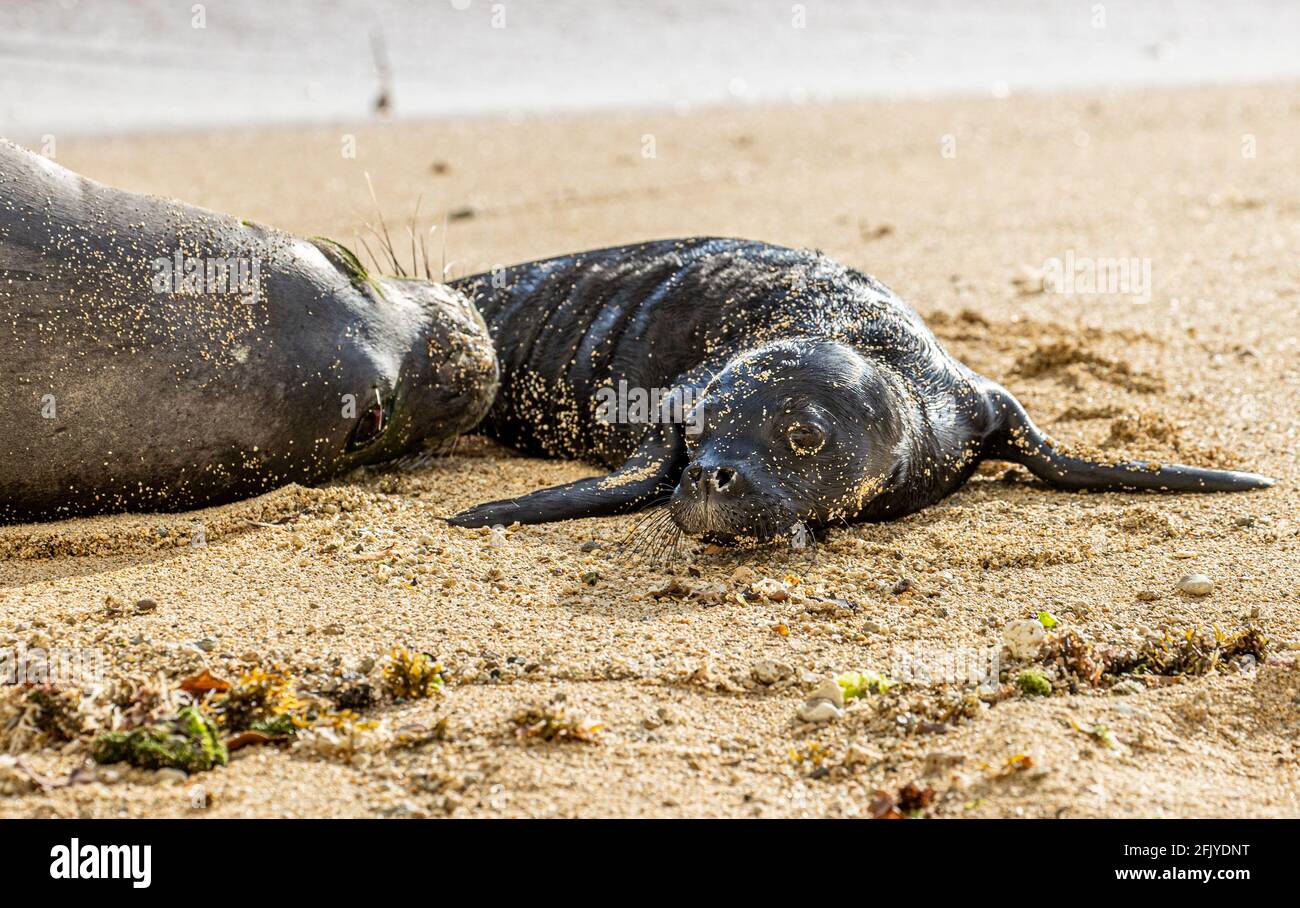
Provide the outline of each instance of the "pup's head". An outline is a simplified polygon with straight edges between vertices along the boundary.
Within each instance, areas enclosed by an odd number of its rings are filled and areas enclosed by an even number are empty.
[[[788,534],[800,524],[815,528],[840,518],[850,518],[882,490],[906,450],[901,392],[896,379],[842,343],[824,339],[783,341],[752,350],[733,359],[704,389],[687,423],[700,431],[686,436],[689,460],[669,505],[675,524],[686,533],[725,542],[764,541]]]

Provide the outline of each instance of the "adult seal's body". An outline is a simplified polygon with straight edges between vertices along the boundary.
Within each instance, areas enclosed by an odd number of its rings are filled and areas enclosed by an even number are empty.
[[[1266,487],[1272,481],[1254,474],[1132,462],[1106,465],[1063,454],[1038,430],[1011,393],[950,357],[914,311],[876,280],[816,253],[733,239],[689,239],[607,249],[527,264],[456,282],[476,302],[488,323],[500,356],[503,385],[482,431],[528,452],[593,460],[613,468],[613,473],[473,508],[450,519],[461,526],[541,522],[628,512],[667,500],[675,524],[685,532],[724,540],[763,539],[833,523],[897,518],[936,502],[959,487],[985,457],[1018,462],[1052,485],[1070,489],[1232,491]],[[598,403],[615,389],[670,389],[648,421],[611,421]],[[680,420],[671,417],[683,402],[690,408]]]
[[[0,414],[0,521],[43,519],[116,510],[177,510],[250,496],[289,482],[315,482],[468,429],[482,417],[496,388],[495,358],[483,322],[464,296],[433,282],[373,278],[345,248],[324,240],[311,241],[173,201],[114,190],[86,179],[9,143],[0,142]]]

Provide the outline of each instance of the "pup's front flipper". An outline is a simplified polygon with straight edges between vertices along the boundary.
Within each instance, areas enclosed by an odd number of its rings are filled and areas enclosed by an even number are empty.
[[[463,527],[506,525],[513,523],[534,524],[589,517],[617,515],[636,511],[665,496],[675,488],[686,460],[685,447],[680,427],[675,425],[653,425],[647,431],[638,448],[619,469],[603,477],[593,477],[545,489],[516,498],[484,503],[448,518],[450,524]]]
[[[985,456],[1022,464],[1041,480],[1058,487],[1076,490],[1119,491],[1141,489],[1180,492],[1211,492],[1244,491],[1267,488],[1274,484],[1274,479],[1254,473],[1200,468],[1176,464],[1154,464],[1137,461],[1103,463],[1065,454],[1055,449],[1050,441],[1033,422],[1013,395],[997,386],[988,394],[995,411],[992,430],[986,438]]]

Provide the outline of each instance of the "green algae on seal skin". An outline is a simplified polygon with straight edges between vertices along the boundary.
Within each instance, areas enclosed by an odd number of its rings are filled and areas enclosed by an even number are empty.
[[[78,176],[43,157],[0,139],[0,409],[6,424],[0,439],[0,522],[52,519],[118,511],[178,511],[251,497],[291,483],[312,484],[450,440],[478,424],[496,396],[497,360],[485,323],[466,296],[438,281],[368,273],[353,253],[336,242],[301,237],[171,200],[120,191]]]
[[[99,764],[126,762],[135,767],[151,769],[176,768],[192,773],[210,770],[215,766],[228,764],[228,752],[214,724],[195,707],[183,707],[174,718],[127,731],[109,732],[100,735],[92,743],[91,756]]]

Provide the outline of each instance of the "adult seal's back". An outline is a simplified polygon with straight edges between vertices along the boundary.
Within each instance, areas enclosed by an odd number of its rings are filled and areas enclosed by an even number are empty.
[[[435,282],[369,276],[347,249],[325,240],[308,240],[177,202],[115,190],[78,176],[14,145],[0,141],[0,409],[6,425],[0,436],[0,522],[121,510],[178,510],[250,496],[289,482],[316,482],[431,442],[446,440],[475,424],[490,405],[496,384],[496,360],[482,320],[463,295]]]
[[[475,507],[450,519],[459,526],[538,522],[623,513],[666,501],[680,530],[723,540],[762,539],[834,523],[898,518],[933,503],[957,489],[985,457],[1022,463],[1043,481],[1065,489],[1202,491],[1234,491],[1267,487],[1272,480],[1247,473],[1135,462],[1100,463],[1063,453],[1045,437],[1009,392],[950,357],[914,311],[875,279],[813,252],[733,239],[687,239],[606,249],[527,264],[459,281],[485,315],[503,368],[500,394],[484,425],[485,432],[528,452],[593,460],[614,469],[611,474]]]

